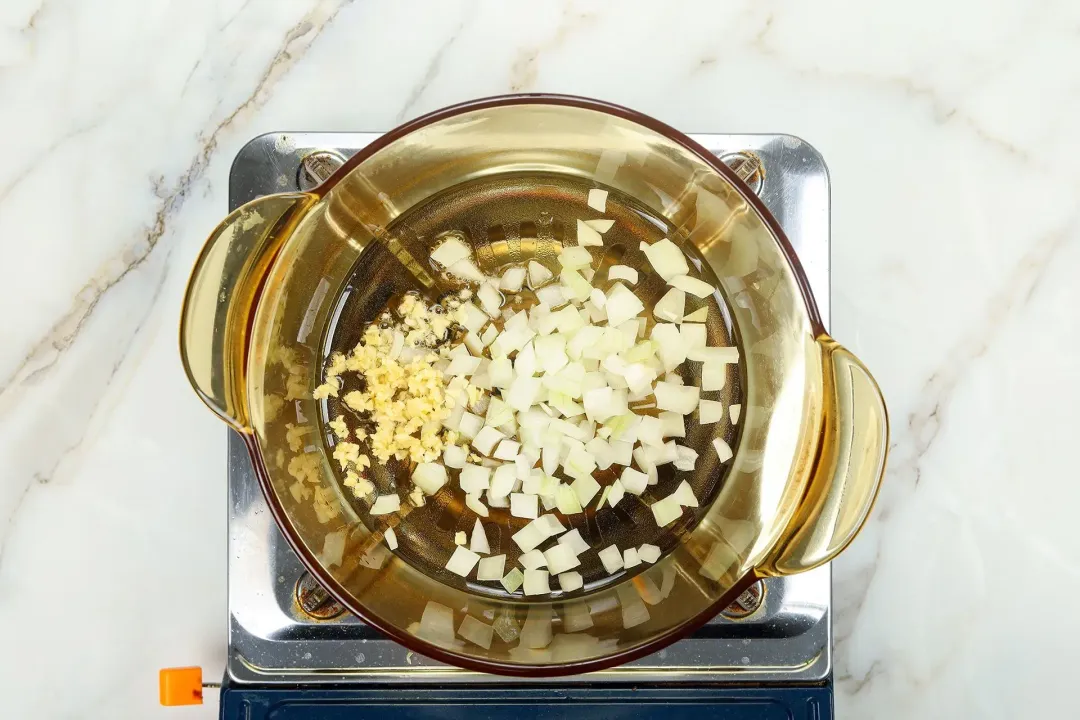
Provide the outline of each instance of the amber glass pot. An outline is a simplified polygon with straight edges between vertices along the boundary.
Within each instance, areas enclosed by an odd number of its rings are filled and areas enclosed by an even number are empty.
[[[490,98],[441,110],[397,128],[363,149],[316,190],[260,197],[229,215],[210,236],[195,266],[183,308],[180,349],[190,381],[205,403],[245,438],[266,499],[281,530],[308,569],[348,610],[412,650],[464,668],[506,674],[553,676],[608,668],[657,650],[701,626],[758,577],[798,573],[828,562],[851,542],[871,510],[884,469],[888,430],[885,403],[872,377],[857,359],[825,333],[801,267],[777,222],[733,172],[686,136],[644,115],[599,101],[559,96],[523,95]],[[708,505],[678,531],[656,564],[639,567],[594,592],[556,593],[539,601],[485,593],[426,574],[391,551],[343,487],[330,454],[333,441],[311,392],[320,382],[335,302],[358,260],[367,262],[375,282],[427,290],[437,285],[423,240],[395,238],[386,228],[407,209],[464,182],[503,173],[557,172],[623,192],[675,226],[672,241],[690,245],[720,284],[742,352],[743,416],[730,462],[700,461],[694,473],[725,473]],[[299,475],[307,492],[296,492]]]

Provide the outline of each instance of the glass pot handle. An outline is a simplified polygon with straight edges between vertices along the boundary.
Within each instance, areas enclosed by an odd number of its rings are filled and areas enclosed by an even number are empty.
[[[824,416],[814,469],[806,494],[770,560],[761,569],[765,574],[786,575],[811,569],[831,560],[849,544],[864,524],[874,504],[885,468],[888,443],[888,416],[883,396],[873,377],[856,357],[827,335],[818,339],[823,355],[824,393]]]
[[[245,368],[251,324],[264,281],[283,241],[316,198],[303,192],[266,196],[247,203],[226,217],[211,234],[197,259],[186,289],[180,324],[180,353],[189,382],[207,406],[238,431],[251,432],[245,392]]]

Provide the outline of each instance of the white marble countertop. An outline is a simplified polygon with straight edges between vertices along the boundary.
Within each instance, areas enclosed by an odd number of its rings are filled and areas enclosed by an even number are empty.
[[[1079,436],[1080,263],[1080,5],[1062,0],[913,0],[905,3],[815,2],[390,2],[330,0],[86,3],[73,0],[5,0],[0,6],[0,299],[4,319],[0,359],[0,702],[9,718],[144,718],[156,715],[158,667],[197,664],[214,680],[225,657],[225,432],[190,391],[178,362],[176,333],[181,293],[197,250],[225,208],[229,161],[245,140],[270,130],[380,130],[450,102],[511,91],[555,91],[596,96],[639,109],[690,132],[792,132],[822,151],[833,174],[833,332],[874,370],[890,402],[894,447],[885,488],[869,527],[835,566],[837,707],[839,718],[998,718],[1075,716],[1066,703],[1079,628],[1080,542],[1069,528],[1080,499],[1071,445]],[[216,696],[202,708],[168,711],[170,718],[216,717]]]

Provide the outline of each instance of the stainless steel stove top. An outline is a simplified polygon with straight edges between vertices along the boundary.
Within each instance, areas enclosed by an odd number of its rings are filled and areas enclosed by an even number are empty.
[[[503,683],[508,679],[458,670],[415,654],[383,636],[346,612],[315,585],[276,527],[255,478],[243,443],[230,433],[228,456],[229,516],[228,604],[230,617],[227,675],[234,682],[326,684],[370,682],[384,684]],[[694,635],[648,657],[612,670],[558,680],[559,684],[625,682],[814,682],[826,679],[831,671],[831,574],[828,566],[795,577],[765,580]],[[691,135],[706,148],[747,172],[761,165],[748,181],[784,228],[804,266],[825,323],[829,318],[830,189],[827,170],[818,152],[796,137],[781,135],[704,135]],[[241,149],[230,172],[230,210],[261,195],[310,187],[321,172],[320,164],[340,162],[379,136],[372,133],[274,133],[255,138]]]

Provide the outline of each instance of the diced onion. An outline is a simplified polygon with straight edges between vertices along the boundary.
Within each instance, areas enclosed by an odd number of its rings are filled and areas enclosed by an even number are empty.
[[[579,572],[573,571],[559,574],[557,578],[562,591],[567,592],[571,592],[583,588],[583,577]]]
[[[527,273],[525,267],[515,266],[507,269],[503,274],[500,280],[499,288],[512,293],[517,293],[522,289]]]
[[[534,260],[530,260],[527,267],[529,282],[532,288],[538,289],[553,277],[553,273],[540,263]]]
[[[578,269],[585,267],[589,267],[592,261],[592,257],[589,251],[583,247],[570,246],[570,247],[563,248],[558,258],[560,265],[565,268]]]
[[[461,260],[470,258],[472,254],[471,248],[466,244],[454,236],[448,236],[430,253],[431,259],[435,261],[444,267],[448,267]]]
[[[495,451],[493,457],[497,459],[512,461],[516,458],[520,449],[520,443],[508,439],[501,441]]]
[[[593,188],[588,191],[587,202],[588,206],[594,210],[602,213],[606,211],[606,204],[608,196],[608,191],[597,188]]]
[[[476,553],[490,553],[490,546],[481,521],[478,518],[475,522],[470,538],[469,549]]]
[[[559,574],[573,569],[580,566],[580,561],[569,545],[565,544],[556,544],[542,553],[545,559],[545,563],[550,573],[555,574]]]
[[[683,274],[668,279],[669,284],[679,289],[692,294],[699,298],[705,298],[711,295],[715,292],[715,288],[702,280]]]
[[[502,577],[505,566],[506,554],[491,556],[493,557],[482,558],[479,562],[477,573],[477,580],[482,581],[499,581]]]
[[[740,354],[738,347],[727,346],[722,347],[696,347],[688,355],[690,360],[722,364],[734,364],[738,363]]]
[[[611,545],[598,552],[598,556],[604,568],[609,574],[613,574],[623,568],[623,555],[615,545]]]
[[[558,543],[568,545],[575,555],[580,555],[591,549],[591,546],[582,538],[578,529],[574,528],[564,534],[558,538]]]
[[[644,306],[634,293],[616,281],[608,291],[606,309],[609,325],[616,326],[636,316],[644,310]]]
[[[508,592],[512,593],[521,587],[524,577],[521,571],[517,568],[513,568],[502,578],[501,583]]]
[[[731,422],[733,426],[738,423],[741,415],[741,404],[732,404],[729,408]]]
[[[698,348],[705,347],[707,342],[707,330],[705,326],[701,324],[684,324],[679,328],[683,343],[687,350],[688,355],[692,351]]]
[[[659,527],[664,527],[681,517],[682,509],[677,500],[673,495],[651,504],[650,508]]]
[[[519,556],[519,562],[526,571],[541,568],[546,566],[546,561],[545,554],[538,549],[534,549]]]
[[[515,378],[506,394],[505,401],[514,409],[520,412],[528,410],[537,400],[541,387],[541,378],[519,376]]]
[[[683,480],[672,495],[681,506],[686,507],[699,507],[699,503],[691,487],[687,481]]]
[[[493,386],[502,389],[508,388],[514,378],[512,363],[507,357],[493,359],[489,365],[488,370],[489,380]]]
[[[510,507],[512,516],[524,518],[535,519],[538,515],[538,498],[534,495],[528,495],[521,493],[511,493],[510,498],[511,505]]]
[[[623,553],[623,561],[624,569],[629,569],[639,565],[641,561],[636,548],[631,547],[624,550]]]
[[[394,528],[390,527],[385,530],[384,535],[384,539],[390,550],[395,550],[398,546],[398,542]]]
[[[669,410],[684,415],[691,413],[697,407],[699,398],[699,389],[692,386],[683,386],[661,380],[654,386],[657,408],[661,410]]]
[[[383,495],[378,496],[370,508],[369,513],[374,516],[389,514],[400,510],[400,499],[398,495],[393,494]]]
[[[590,501],[600,490],[599,484],[594,480],[591,475],[584,475],[576,479],[571,485],[572,488],[576,494],[582,507],[587,506]]]
[[[549,538],[544,531],[533,523],[529,523],[520,530],[511,536],[514,541],[523,552],[528,552],[534,549]]]
[[[702,307],[684,316],[681,322],[688,323],[704,323],[707,321],[708,313],[708,306]]]
[[[715,438],[713,441],[713,445],[716,450],[720,462],[723,463],[728,461],[734,456],[731,447],[721,438]]]
[[[650,336],[658,349],[661,361],[666,372],[671,372],[686,360],[686,350],[678,325],[671,323],[657,323],[654,327]]]
[[[455,533],[454,540],[456,545],[463,546],[467,543],[467,537],[465,531],[459,531]]]
[[[623,265],[613,265],[608,268],[608,276],[609,280],[624,280],[632,284],[637,284],[639,276],[637,270],[629,266]]]
[[[459,475],[459,484],[461,488],[465,493],[478,494],[488,490],[490,486],[491,469],[483,466],[470,463],[467,463],[462,469]]]
[[[467,615],[463,620],[457,632],[458,635],[484,649],[490,649],[492,643],[494,630],[492,626],[473,617]]]
[[[463,354],[453,358],[443,374],[450,376],[468,376],[473,374],[481,364],[481,358],[477,357],[473,357],[467,354]]]
[[[524,594],[527,596],[546,594],[550,593],[549,574],[546,570],[534,569],[536,570],[526,570],[524,574]]]
[[[484,283],[477,291],[477,298],[481,303],[484,310],[490,317],[494,318],[498,317],[504,300],[502,295],[494,283]]]
[[[585,247],[590,246],[603,246],[603,241],[600,232],[585,222],[579,219],[577,222],[577,239],[579,246]]]
[[[641,560],[650,564],[654,563],[659,559],[661,552],[658,546],[650,544],[643,544],[638,549],[638,554]]]
[[[605,233],[610,230],[614,223],[614,220],[610,219],[594,219],[592,220],[586,220],[585,224],[600,233]]]
[[[455,262],[447,268],[448,272],[460,278],[475,282],[481,282],[486,279],[482,272],[476,266],[471,259],[463,259]]]
[[[726,364],[711,362],[704,362],[702,367],[701,378],[701,390],[708,392],[722,390],[726,384],[727,370]]]
[[[653,268],[666,282],[677,276],[685,275],[689,269],[685,256],[678,246],[668,239],[664,239],[651,245],[642,243],[641,247]]]
[[[667,292],[655,305],[653,309],[654,316],[659,320],[667,322],[680,322],[684,319],[685,294],[682,290],[675,288],[671,288]]]
[[[445,467],[437,463],[419,463],[411,476],[413,483],[428,495],[434,495],[445,485],[448,479]],[[459,450],[463,461],[465,454],[464,449],[457,446],[447,446],[447,453],[452,449]]]
[[[635,495],[640,495],[646,490],[648,482],[648,476],[644,473],[629,467],[625,467],[619,479],[620,483],[625,490]]]
[[[557,490],[556,499],[556,506],[559,511],[565,515],[570,515],[582,512],[583,508],[573,488],[568,485],[560,485]]]
[[[479,517],[489,517],[489,511],[487,506],[483,503],[479,494],[466,493],[465,498],[465,503],[467,507],[475,512]]]
[[[615,507],[622,499],[625,495],[625,489],[620,480],[616,479],[610,487],[607,497],[608,502],[611,507]]]
[[[489,497],[506,497],[517,490],[520,482],[517,476],[515,465],[506,464],[495,469],[488,493]]]
[[[677,456],[673,462],[676,468],[683,471],[694,471],[699,453],[692,449],[681,445],[676,445],[676,450]]]
[[[556,515],[550,514],[546,514],[537,518],[534,522],[540,530],[544,533],[545,537],[553,537],[565,532],[566,529]]]
[[[563,305],[567,302],[567,298],[561,285],[555,284],[551,284],[539,288],[535,290],[535,294],[540,302],[552,308],[556,308]]]
[[[698,421],[700,425],[712,424],[723,418],[724,412],[723,405],[720,401],[715,401],[704,399],[700,399],[698,409]]]
[[[467,577],[480,560],[480,556],[474,552],[462,546],[457,546],[453,554],[446,564],[446,569],[453,573],[462,577]]]

